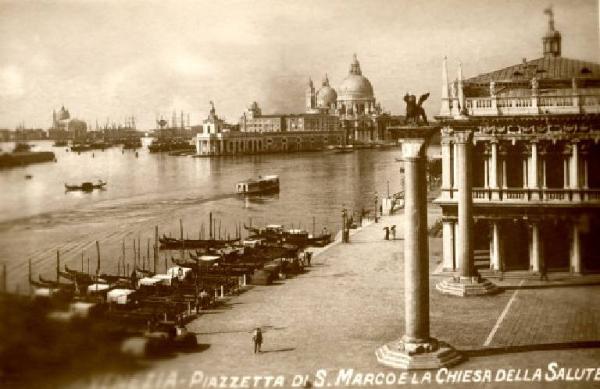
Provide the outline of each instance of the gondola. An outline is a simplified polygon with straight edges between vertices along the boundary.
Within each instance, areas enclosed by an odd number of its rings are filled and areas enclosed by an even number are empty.
[[[171,238],[163,235],[163,237],[159,238],[160,244],[161,249],[201,248],[220,248],[229,245],[233,244],[240,239],[227,239],[223,240],[213,239],[200,239],[196,240],[192,239],[184,239],[183,241],[180,239]]]
[[[80,185],[69,185],[65,183],[65,187],[66,191],[79,191],[90,192],[94,190],[95,189],[104,189],[104,188],[107,184],[108,183],[101,180],[100,179],[97,183],[87,182],[85,182]]]
[[[289,230],[284,230],[282,226],[278,225],[269,225],[264,228],[258,228],[244,225],[244,228],[250,232],[250,238],[264,239],[268,241],[274,241],[283,242],[299,246],[316,246],[321,247],[326,245],[331,242],[331,234],[323,234],[313,238],[307,231],[295,229]]]

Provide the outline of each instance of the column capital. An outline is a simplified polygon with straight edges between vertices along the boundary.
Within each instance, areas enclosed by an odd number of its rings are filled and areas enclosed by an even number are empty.
[[[425,139],[403,139],[402,142],[402,157],[404,160],[409,159],[417,159],[423,157],[423,146],[425,143]]]
[[[472,141],[472,136],[473,132],[469,130],[465,130],[467,131],[456,131],[454,134],[454,139],[457,144],[464,144],[468,143]]]

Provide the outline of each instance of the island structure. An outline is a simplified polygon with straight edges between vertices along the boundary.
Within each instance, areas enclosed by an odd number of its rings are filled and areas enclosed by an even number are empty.
[[[443,61],[441,110],[437,118],[441,126],[442,172],[441,196],[435,201],[443,210],[443,273],[452,276],[436,286],[440,292],[464,296],[470,294],[469,285],[473,283],[483,286],[481,277],[534,277],[545,278],[555,272],[567,277],[600,271],[600,242],[597,238],[600,230],[600,119],[600,64],[561,57],[561,33],[555,29],[552,9],[547,9],[548,29],[542,40],[543,57],[462,80],[462,65],[458,64],[457,79],[448,83],[447,61]],[[472,294],[486,293],[486,288],[477,287]],[[461,212],[467,217],[461,220]]]
[[[263,114],[257,102],[251,103],[241,117],[237,126],[228,124],[216,114],[215,108],[211,101],[210,115],[204,120],[202,132],[195,136],[196,156],[211,156],[321,150],[337,146],[364,145],[393,141],[386,126],[395,119],[383,110],[376,100],[371,82],[363,74],[355,54],[348,73],[337,91],[330,86],[328,78],[326,74],[318,91],[310,78],[305,94],[305,112],[284,114]]]

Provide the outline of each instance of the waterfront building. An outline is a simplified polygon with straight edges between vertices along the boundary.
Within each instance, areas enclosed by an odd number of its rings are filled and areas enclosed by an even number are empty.
[[[316,90],[311,78],[308,84],[305,95],[306,113],[318,113],[332,115],[337,117],[345,134],[346,143],[367,143],[387,140],[386,131],[388,115],[384,114],[379,103],[377,103],[371,82],[363,75],[358,58],[354,55],[348,74],[341,83],[337,91],[330,86],[328,78],[326,74],[320,89]]]
[[[321,113],[263,115],[261,110],[257,103],[253,102],[244,113],[241,118],[238,126],[229,125],[217,115],[213,104],[208,117],[204,120],[202,133],[196,135],[195,141],[197,156],[205,156],[249,154],[281,152],[322,150],[329,146],[343,144],[343,133],[339,128],[337,117]]]
[[[447,60],[443,62],[441,110],[437,119],[441,122],[442,178],[441,196],[436,200],[443,210],[443,270],[451,275],[462,267],[478,268],[480,274],[489,278],[504,274],[535,275],[547,272],[566,272],[576,274],[600,271],[600,139],[600,64],[561,57],[561,34],[555,29],[552,11],[548,10],[548,30],[542,39],[542,57],[465,79],[459,64],[456,81],[448,83]],[[465,203],[465,214],[472,215],[473,228],[459,228],[458,217],[460,207],[459,183],[472,200]],[[467,253],[465,260],[457,258],[457,253]],[[471,253],[464,247],[472,247]]]
[[[87,124],[83,121],[78,119],[72,118],[68,110],[63,105],[60,110],[57,112],[53,109],[52,126],[48,131],[50,139],[83,139],[86,137],[87,129]]]

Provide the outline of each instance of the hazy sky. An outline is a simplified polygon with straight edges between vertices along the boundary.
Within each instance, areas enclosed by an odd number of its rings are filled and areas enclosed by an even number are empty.
[[[173,109],[190,111],[192,123],[199,123],[208,113],[210,99],[216,103],[217,113],[235,122],[249,102],[256,100],[266,113],[303,111],[305,86],[309,75],[319,85],[326,71],[335,89],[347,74],[352,55],[356,52],[365,76],[369,78],[384,109],[396,114],[405,112],[401,97],[408,91],[417,94],[431,91],[426,107],[430,115],[439,110],[442,57],[448,55],[450,78],[455,77],[458,60],[462,61],[466,77],[521,62],[523,57],[533,59],[541,56],[541,39],[548,23],[542,9],[553,3],[556,25],[563,35],[563,56],[600,62],[597,0],[551,0],[487,1],[483,0],[245,1],[0,1],[0,126],[13,128],[23,120],[27,126],[47,128],[51,125],[51,111],[63,104],[77,117],[90,122],[112,120],[121,122],[126,115],[135,115],[141,128],[153,128],[156,115],[164,114],[169,120]]]

